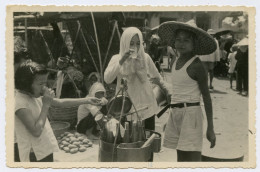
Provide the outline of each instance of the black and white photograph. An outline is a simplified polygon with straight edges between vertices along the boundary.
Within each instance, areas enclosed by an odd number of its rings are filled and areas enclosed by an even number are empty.
[[[237,167],[251,167],[255,165],[255,116],[254,112],[255,76],[255,61],[254,25],[254,8],[206,8],[170,8],[139,8],[131,10],[124,8],[96,10],[90,8],[75,10],[51,7],[49,11],[47,6],[41,8],[10,6],[8,12],[10,29],[7,33],[9,45],[7,49],[8,80],[7,107],[8,118],[6,125],[8,134],[5,138],[8,142],[7,159],[9,166],[16,167],[24,163],[30,167],[50,167],[58,161],[57,167],[78,167],[72,163],[77,163],[84,167],[93,167],[93,164],[109,164],[108,166],[119,167],[118,162],[126,167],[134,167],[141,162],[144,167],[152,163],[154,167],[171,167],[183,164],[189,168],[189,161],[195,167],[212,166]],[[250,99],[254,101],[250,107]]]

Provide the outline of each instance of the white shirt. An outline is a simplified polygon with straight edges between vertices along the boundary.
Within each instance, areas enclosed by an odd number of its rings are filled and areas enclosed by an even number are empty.
[[[228,58],[229,62],[229,72],[228,70],[229,73],[233,73],[236,65],[237,61],[235,58],[235,57],[237,53],[236,51],[234,52],[229,54]]]
[[[189,103],[200,102],[200,98],[201,92],[199,88],[198,82],[191,78],[190,77],[187,72],[187,68],[197,57],[195,56],[185,63],[183,67],[181,68],[182,69],[176,70],[176,64],[177,60],[174,62],[171,75],[172,77],[171,76],[172,82],[171,80],[172,85],[173,93],[172,91],[171,102],[172,104],[179,103]]]
[[[94,117],[101,108],[101,106],[96,106],[88,104],[82,104],[84,105],[80,105],[77,112],[77,124],[83,119],[89,115],[89,113],[91,113]]]
[[[138,112],[139,116],[143,119],[149,118],[157,112],[159,108],[158,107],[155,96],[154,96],[151,83],[150,84],[149,78],[161,78],[160,74],[159,73],[152,60],[148,54],[145,54],[145,62],[147,67],[146,70],[142,71],[143,75],[146,75],[145,80],[146,81],[142,82],[141,81],[136,74],[131,74],[131,76],[123,76],[120,72],[121,65],[119,63],[120,58],[121,60],[121,55],[114,55],[111,59],[105,71],[104,75],[104,79],[107,84],[112,83],[117,77],[117,81],[116,94],[120,88],[121,82],[121,80],[123,77],[127,79],[127,84],[128,88],[127,91],[129,94],[129,96],[135,106],[137,110],[141,108],[148,107],[148,108],[149,109]],[[132,108],[132,113],[134,110],[134,108]]]
[[[46,119],[45,125],[43,130],[40,136],[39,137],[35,137],[28,131],[26,127],[20,119],[15,115],[15,132],[16,140],[18,144],[19,154],[21,162],[30,162],[29,157],[31,150],[32,149],[35,154],[37,160],[40,160],[44,158],[54,152],[59,151],[58,145],[52,129],[51,127],[48,119]],[[35,120],[38,119],[42,108],[42,98],[34,98],[22,93],[18,91],[16,91],[15,98],[15,112],[20,109],[28,109],[32,112],[32,116]]]

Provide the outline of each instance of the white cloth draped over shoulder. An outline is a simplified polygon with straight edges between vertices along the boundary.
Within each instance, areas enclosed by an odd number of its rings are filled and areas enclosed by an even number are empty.
[[[123,78],[127,79],[128,92],[130,97],[137,109],[145,107],[149,109],[139,112],[138,113],[142,119],[148,118],[155,114],[159,109],[154,95],[152,90],[152,86],[148,78],[157,78],[162,79],[150,56],[144,52],[143,44],[143,40],[141,32],[137,28],[131,27],[126,29],[122,35],[120,43],[120,53],[112,57],[105,71],[104,75],[104,79],[107,84],[111,83],[117,78],[116,94],[120,88],[121,80]],[[132,38],[136,33],[139,37],[140,41],[140,47],[138,53],[138,58],[129,58],[124,62],[122,66],[118,63],[123,56],[130,48],[130,42]],[[134,110],[132,107],[132,111]]]

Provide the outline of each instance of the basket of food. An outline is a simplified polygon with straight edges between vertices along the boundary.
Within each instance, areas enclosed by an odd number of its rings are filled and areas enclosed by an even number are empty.
[[[57,121],[68,122],[70,125],[70,129],[74,129],[74,128],[77,123],[77,116],[78,106],[68,107],[57,107],[51,106],[49,110],[49,117],[50,121]]]
[[[58,137],[63,133],[69,130],[70,126],[70,123],[61,121],[51,121],[50,124],[53,130],[55,136]]]

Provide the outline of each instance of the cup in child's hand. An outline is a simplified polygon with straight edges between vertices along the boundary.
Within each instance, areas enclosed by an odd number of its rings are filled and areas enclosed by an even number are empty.
[[[134,51],[135,53],[135,50],[134,49],[130,49],[129,51],[131,55]]]

